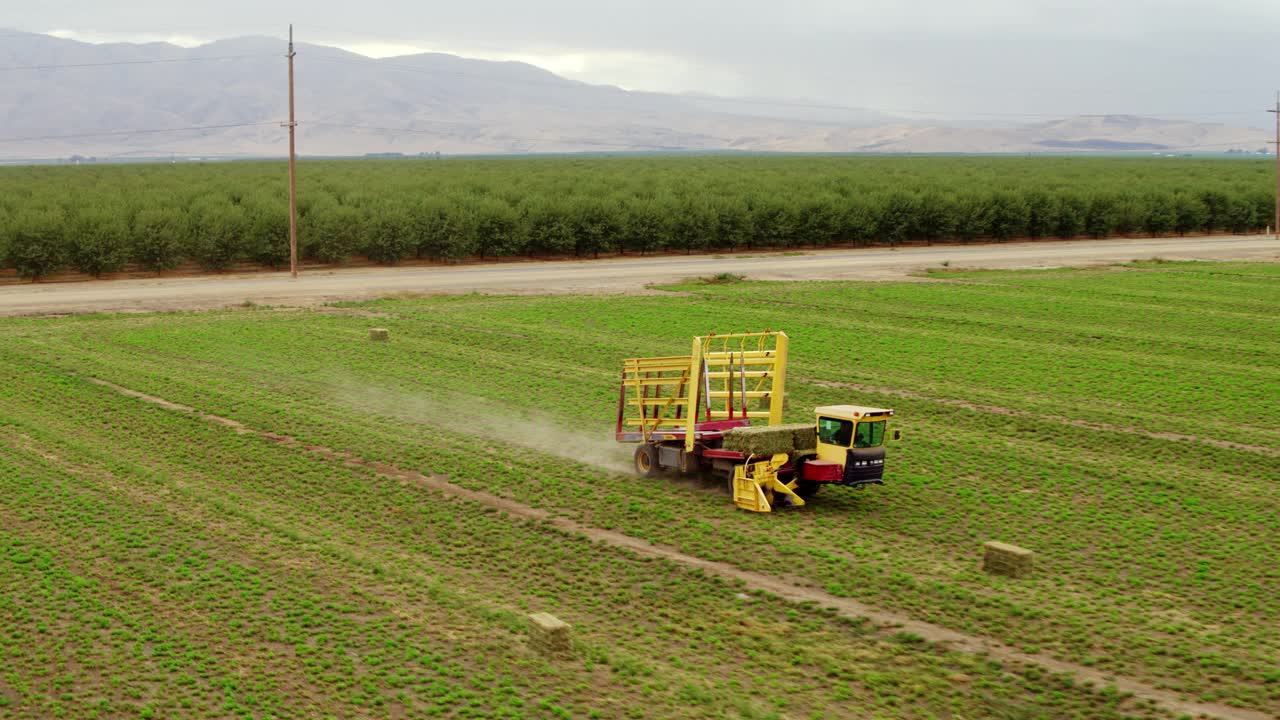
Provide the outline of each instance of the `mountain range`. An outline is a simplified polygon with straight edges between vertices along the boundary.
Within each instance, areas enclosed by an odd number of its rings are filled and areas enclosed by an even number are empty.
[[[828,105],[631,91],[570,80],[526,63],[475,60],[435,52],[375,60],[331,46],[296,45],[296,97],[299,153],[304,156],[354,156],[379,153],[422,154],[498,154],[599,151],[724,151],[937,153],[1059,153],[1127,151],[1162,154],[1197,152],[1266,152],[1267,131],[1216,124],[1126,116],[1082,116],[1028,124],[979,126],[916,121],[884,112]],[[284,42],[272,38],[244,37],[188,48],[162,43],[91,44],[39,34],[0,30],[0,161],[78,156],[99,158],[279,156],[287,151],[287,78]]]

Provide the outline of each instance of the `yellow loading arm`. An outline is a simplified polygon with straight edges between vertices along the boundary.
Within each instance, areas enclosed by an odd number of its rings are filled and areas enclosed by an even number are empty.
[[[782,453],[773,455],[768,461],[750,462],[735,466],[731,486],[734,503],[739,508],[755,512],[771,512],[773,505],[780,496],[787,496],[794,505],[803,506],[806,502],[794,492],[795,479],[789,485],[778,479],[778,470],[787,464],[788,454]]]
[[[782,424],[789,339],[784,332],[770,332],[699,336],[693,339],[690,355],[631,359],[624,361],[620,394],[617,433],[619,439],[649,442],[656,432],[661,440],[664,431],[683,436],[686,452],[692,452],[697,441],[696,428],[698,423],[737,419],[755,420],[766,419],[769,425]]]

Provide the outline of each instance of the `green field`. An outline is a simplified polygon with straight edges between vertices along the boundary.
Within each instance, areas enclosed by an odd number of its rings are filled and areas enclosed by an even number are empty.
[[[1280,540],[1280,264],[1148,263],[1084,270],[935,272],[933,283],[685,283],[645,296],[404,297],[318,309],[249,307],[233,311],[0,319],[0,717],[708,717],[1051,718],[1166,717],[1162,711],[1107,687],[948,648],[912,634],[787,602],[689,566],[593,541],[554,522],[609,530],[1037,653],[1172,690],[1191,699],[1280,714],[1280,573],[1274,559]],[[716,482],[637,480],[611,441],[621,358],[680,353],[695,334],[784,328],[792,338],[788,421],[806,421],[815,405],[849,402],[895,407],[904,442],[890,447],[885,486],[859,493],[827,489],[807,507],[765,516],[738,511]],[[522,519],[309,449],[315,446],[428,474],[550,512],[550,519]],[[575,657],[547,661],[526,648],[524,615],[547,610],[575,626]],[[995,538],[1037,551],[1036,574],[1018,581],[979,572],[983,542]],[[125,395],[94,378],[298,440],[284,442]],[[389,328],[390,343],[367,341],[371,326]]]
[[[472,257],[563,256],[750,248],[990,239],[1103,237],[1110,235],[1259,231],[1274,217],[1274,168],[1265,160],[1223,160],[1017,157],[695,156],[302,162],[299,167],[299,246],[304,259],[337,264],[359,255],[385,264],[415,258],[451,261]],[[45,276],[68,267],[98,276],[130,265],[158,272],[191,262],[213,272],[245,263],[279,266],[288,262],[287,174],[284,163],[255,162],[206,165],[142,165],[0,168],[0,265],[24,277]]]

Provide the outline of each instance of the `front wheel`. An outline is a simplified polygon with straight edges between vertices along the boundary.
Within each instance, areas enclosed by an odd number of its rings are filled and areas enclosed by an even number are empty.
[[[815,496],[823,488],[823,483],[812,481],[801,480],[797,482],[796,486],[793,490],[796,494],[803,499],[807,500]]]
[[[638,446],[634,456],[634,467],[637,474],[646,478],[652,478],[658,476],[659,470],[656,448],[652,445],[646,443]]]

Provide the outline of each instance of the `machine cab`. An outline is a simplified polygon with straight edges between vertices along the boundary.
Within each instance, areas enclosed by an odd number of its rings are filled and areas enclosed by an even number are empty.
[[[885,452],[884,443],[889,437],[887,428],[889,419],[894,413],[891,409],[846,405],[816,407],[817,453],[819,460],[837,464],[843,467],[840,483],[846,485],[880,484],[884,468]]]

